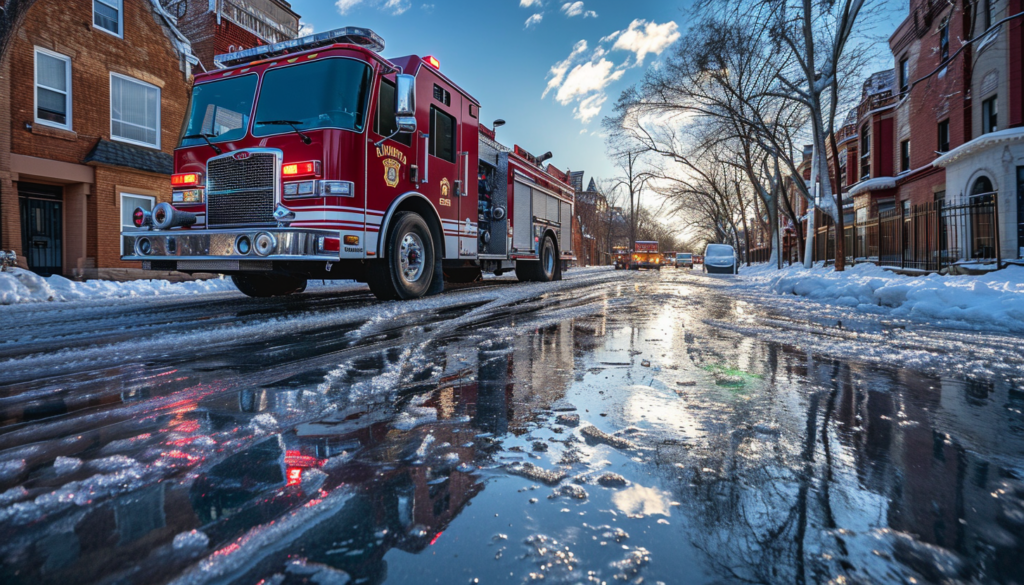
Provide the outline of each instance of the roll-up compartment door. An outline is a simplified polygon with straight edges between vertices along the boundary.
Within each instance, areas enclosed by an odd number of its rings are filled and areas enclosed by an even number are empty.
[[[532,250],[532,219],[533,215],[532,208],[532,191],[530,187],[517,181],[514,184],[514,200],[513,247],[522,250]]]
[[[573,243],[571,227],[573,219],[572,214],[572,205],[565,202],[560,202],[561,208],[560,216],[561,220],[560,251],[565,252],[571,252]]]

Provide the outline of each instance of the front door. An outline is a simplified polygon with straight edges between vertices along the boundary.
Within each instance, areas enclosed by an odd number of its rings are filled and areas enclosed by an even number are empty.
[[[22,249],[29,267],[33,271],[43,276],[48,276],[62,273],[62,236],[63,232],[62,217],[63,212],[62,203],[63,189],[59,187],[26,183],[18,183],[22,236]]]
[[[446,258],[458,258],[460,254],[460,234],[461,226],[460,209],[461,205],[459,164],[460,160],[458,125],[457,119],[438,103],[430,105],[429,112],[430,124],[428,150],[428,184],[425,191],[436,204],[444,226]],[[460,95],[445,93],[445,102],[454,104],[460,102]],[[453,110],[458,112],[457,105]]]

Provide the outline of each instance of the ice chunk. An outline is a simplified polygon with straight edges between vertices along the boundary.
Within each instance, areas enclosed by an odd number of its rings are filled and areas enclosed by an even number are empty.
[[[57,475],[64,475],[72,473],[78,470],[83,464],[82,460],[77,458],[71,457],[59,456],[54,460],[53,468]]]
[[[553,499],[560,497],[568,497],[572,499],[577,499],[582,500],[588,498],[588,494],[584,488],[578,485],[572,484],[565,484],[556,488],[548,498]]]
[[[580,422],[580,418],[578,414],[561,414],[556,417],[556,422],[563,425],[567,426],[574,427],[578,426]]]
[[[515,463],[504,467],[509,473],[544,483],[548,485],[555,485],[565,478],[567,474],[563,470],[553,471],[545,470],[532,463]]]
[[[172,544],[173,549],[178,550],[186,550],[205,549],[209,543],[209,538],[204,532],[194,529],[190,531],[177,534],[174,538]]]
[[[631,450],[637,448],[635,444],[630,441],[608,434],[602,431],[595,426],[591,425],[581,428],[580,433],[591,442],[603,443],[619,449]]]
[[[597,483],[605,487],[625,487],[629,482],[624,477],[618,474],[610,472],[606,472],[596,478]]]

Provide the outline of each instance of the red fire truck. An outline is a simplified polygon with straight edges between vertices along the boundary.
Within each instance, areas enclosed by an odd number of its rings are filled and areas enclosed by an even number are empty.
[[[536,158],[521,147],[510,149],[494,141],[494,132],[480,123],[480,103],[441,72],[437,58],[412,56],[384,59],[384,40],[369,29],[350,27],[215,57],[221,69],[196,75],[188,116],[174,159],[172,202],[134,211],[135,228],[122,231],[125,261],[141,261],[144,269],[230,274],[239,290],[253,297],[284,295],[303,291],[308,278],[353,279],[365,282],[379,299],[409,299],[443,291],[444,280],[465,282],[479,279],[482,271],[501,273],[514,270],[520,280],[551,281],[573,260],[571,229],[574,192],[567,174],[545,163],[551,153]]]
[[[638,270],[642,268],[660,270],[662,263],[662,259],[661,255],[658,251],[659,247],[657,241],[636,241],[634,251],[630,265],[630,270]]]

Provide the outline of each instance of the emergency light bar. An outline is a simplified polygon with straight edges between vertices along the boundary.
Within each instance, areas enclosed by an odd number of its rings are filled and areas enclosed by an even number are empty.
[[[353,44],[380,53],[385,49],[385,40],[369,29],[358,27],[345,27],[329,31],[236,52],[217,55],[213,58],[215,66],[221,69],[258,60],[276,57],[292,53],[313,49],[338,43]]]

